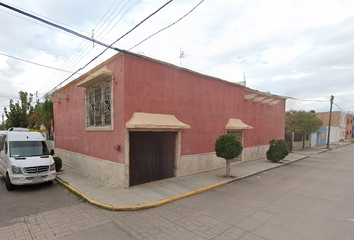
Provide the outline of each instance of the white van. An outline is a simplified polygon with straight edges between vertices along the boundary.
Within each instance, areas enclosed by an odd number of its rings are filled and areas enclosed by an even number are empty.
[[[54,150],[49,151],[44,138],[39,132],[31,132],[27,129],[23,128],[11,128],[7,131],[0,131],[0,171],[5,178],[7,190],[12,191],[15,187],[15,185],[22,185],[35,184],[45,182],[51,184],[56,176],[55,162],[53,161]]]

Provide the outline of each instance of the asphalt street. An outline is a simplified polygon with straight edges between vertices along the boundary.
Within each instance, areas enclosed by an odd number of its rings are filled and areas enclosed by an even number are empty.
[[[25,188],[9,193],[5,191],[5,186],[0,186],[1,206],[0,211],[6,213],[7,217],[0,219],[4,224],[0,228],[0,239],[155,239],[226,239],[255,240],[316,240],[331,239],[350,240],[354,239],[354,143],[334,150],[311,156],[298,162],[258,174],[203,193],[155,208],[145,210],[126,212],[117,212],[101,209],[87,203],[80,202],[65,190],[56,185]],[[11,216],[9,212],[3,204],[3,199],[10,203],[12,208],[18,210],[18,214],[23,210],[22,217]],[[33,214],[24,208],[30,208],[34,204]],[[50,210],[50,201],[56,202]],[[33,202],[27,204],[26,199]],[[46,195],[52,196],[45,200]],[[41,204],[46,207],[41,210]]]
[[[9,220],[24,216],[35,214],[47,211],[61,208],[81,203],[81,202],[76,196],[71,194],[54,181],[52,185],[42,184],[38,185],[20,186],[12,191],[7,191],[5,184],[5,179],[0,173],[0,227],[11,224]]]

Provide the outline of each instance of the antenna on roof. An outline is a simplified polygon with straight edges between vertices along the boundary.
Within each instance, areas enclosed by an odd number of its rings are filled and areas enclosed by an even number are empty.
[[[186,54],[184,50],[182,51],[181,47],[180,49],[180,56],[177,58],[180,58],[180,66],[182,66],[182,58],[187,58],[185,57],[190,56]]]
[[[240,82],[238,82],[236,83],[244,86],[246,86],[246,82],[245,73],[244,71],[243,74],[244,80]]]

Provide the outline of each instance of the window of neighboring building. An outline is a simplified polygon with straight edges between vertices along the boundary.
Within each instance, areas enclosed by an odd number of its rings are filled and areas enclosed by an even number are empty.
[[[86,108],[86,115],[85,122],[87,130],[111,130],[112,122],[111,106],[112,100],[112,93],[111,95],[112,87],[112,77],[107,79],[86,88],[85,96]]]

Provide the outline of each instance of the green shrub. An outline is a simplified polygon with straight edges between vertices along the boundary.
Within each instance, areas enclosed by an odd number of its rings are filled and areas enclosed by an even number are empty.
[[[53,157],[54,162],[55,160],[56,171],[59,171],[62,167],[62,159],[59,157]]]
[[[267,159],[274,163],[278,162],[286,157],[290,152],[288,148],[288,147],[283,139],[280,139],[278,140],[273,139],[269,142],[270,146],[267,152],[266,153]]]

